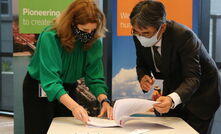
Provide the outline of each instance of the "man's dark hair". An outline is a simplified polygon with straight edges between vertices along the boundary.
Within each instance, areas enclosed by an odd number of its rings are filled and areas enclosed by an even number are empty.
[[[130,21],[132,26],[136,26],[141,29],[145,28],[149,26],[154,26],[157,30],[161,25],[162,24],[166,22],[166,13],[164,5],[161,2],[152,0],[145,0],[140,2],[133,8],[133,9],[130,15]]]

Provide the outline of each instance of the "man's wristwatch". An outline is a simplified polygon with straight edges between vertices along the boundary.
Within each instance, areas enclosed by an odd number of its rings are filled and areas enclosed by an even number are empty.
[[[110,104],[111,106],[111,101],[107,98],[103,99],[100,103],[101,107],[103,103],[106,102]]]

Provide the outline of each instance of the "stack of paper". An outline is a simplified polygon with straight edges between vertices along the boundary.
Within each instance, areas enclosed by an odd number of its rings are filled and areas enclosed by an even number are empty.
[[[100,127],[110,127],[123,126],[126,121],[135,119],[134,117],[130,117],[130,115],[137,113],[143,113],[147,111],[153,107],[153,104],[159,103],[157,102],[144,99],[130,98],[126,98],[128,99],[121,99],[116,101],[114,106],[113,109],[113,116],[114,120],[108,120],[102,119],[90,118],[90,120],[88,123],[88,125]]]

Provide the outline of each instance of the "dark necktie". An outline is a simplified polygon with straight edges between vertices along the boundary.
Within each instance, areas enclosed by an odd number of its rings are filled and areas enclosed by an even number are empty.
[[[158,46],[153,46],[154,58],[156,67],[160,70],[161,70],[161,56],[157,49],[160,47]]]

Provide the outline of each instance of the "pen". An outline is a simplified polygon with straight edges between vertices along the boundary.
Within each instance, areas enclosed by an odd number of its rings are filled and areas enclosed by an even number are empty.
[[[161,95],[161,90],[159,86],[155,86],[154,88],[154,92],[152,96],[152,100],[156,101]],[[160,114],[155,108],[154,111],[154,112],[157,117],[161,116],[161,112]]]

